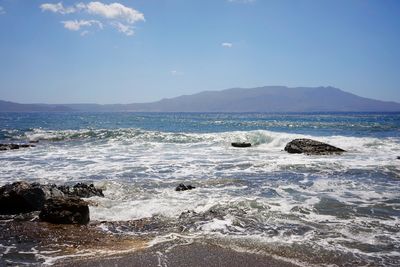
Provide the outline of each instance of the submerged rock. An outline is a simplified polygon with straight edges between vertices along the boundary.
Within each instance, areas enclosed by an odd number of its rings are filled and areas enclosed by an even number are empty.
[[[230,144],[234,147],[238,147],[241,148],[250,147],[252,146],[251,143],[241,142],[234,142]]]
[[[81,199],[77,198],[70,197],[68,198],[52,198],[47,201],[44,206],[39,215],[39,218],[44,221],[57,224],[86,224],[90,221],[88,203]]]
[[[64,195],[61,191],[57,189],[55,185],[42,185],[35,183],[30,184],[26,182],[17,182],[0,187],[0,214],[14,214],[31,212],[40,210],[43,206],[46,200],[52,197],[63,197]]]
[[[311,155],[320,155],[337,154],[341,154],[342,152],[346,152],[346,151],[337,147],[321,142],[310,139],[295,139],[290,142],[285,146],[284,150],[288,152],[289,153],[303,153]]]
[[[69,196],[87,198],[95,196],[104,197],[104,195],[102,191],[102,189],[97,188],[92,184],[88,185],[83,183],[78,183],[72,187],[68,186],[59,186],[58,189],[62,191],[65,194]]]
[[[189,185],[187,186],[183,184],[179,184],[175,189],[175,191],[183,191],[195,189],[197,187],[195,187],[191,185]]]
[[[0,151],[11,150],[15,150],[20,148],[35,147],[34,145],[26,144],[16,144],[10,143],[12,144],[0,144]]]

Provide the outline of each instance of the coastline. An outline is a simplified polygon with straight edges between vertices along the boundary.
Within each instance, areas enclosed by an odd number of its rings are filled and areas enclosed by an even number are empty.
[[[168,246],[171,244],[166,243],[160,244],[133,252],[120,255],[114,255],[102,257],[73,259],[65,261],[62,263],[57,263],[53,266],[62,267],[78,267],[113,266],[123,267],[134,266],[173,266],[177,267],[184,266],[228,266],[232,267],[247,266],[292,267],[301,266],[290,262],[275,258],[271,256],[263,255],[247,252],[239,252],[228,248],[224,248],[214,244],[199,242],[196,242],[185,245],[176,245]]]
[[[88,225],[57,225],[38,221],[2,220],[0,224],[1,240],[10,242],[9,251],[3,254],[0,265],[19,264],[34,266],[47,266],[72,267],[84,266],[88,267],[101,266],[189,266],[275,266],[292,267],[299,266],[292,262],[264,254],[237,250],[216,244],[211,239],[200,239],[183,242],[174,240],[152,244],[153,236],[142,237],[107,233],[99,228],[100,222],[93,222]],[[137,230],[147,226],[150,221],[144,220],[132,222]]]

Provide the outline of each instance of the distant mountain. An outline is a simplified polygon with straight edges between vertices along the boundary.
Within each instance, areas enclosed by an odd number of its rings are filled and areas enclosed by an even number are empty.
[[[150,103],[118,104],[111,105],[83,104],[47,105],[48,108],[59,109],[65,108],[76,111],[97,112],[125,112],[129,111],[134,112],[389,112],[400,111],[400,104],[395,102],[382,101],[365,98],[331,87],[302,87],[290,88],[282,86],[267,86],[249,89],[236,88],[219,91],[207,91],[191,95],[185,95]],[[2,107],[4,102],[0,102],[0,111],[4,111],[8,107]],[[11,103],[15,105],[22,105],[20,104]]]
[[[4,101],[0,100],[0,112],[67,112],[72,111],[74,110],[70,108],[62,105],[58,105],[38,104],[22,104],[6,101]]]
[[[400,111],[400,103],[381,101],[360,97],[333,87],[319,87],[313,88],[303,87],[291,88],[280,86],[267,86],[249,89],[237,88],[220,91],[207,91],[192,95],[186,95],[169,99],[164,99],[157,102],[145,104],[134,104],[126,105],[122,108],[132,111],[148,111],[171,112],[319,112],[326,112],[330,111],[345,112]]]

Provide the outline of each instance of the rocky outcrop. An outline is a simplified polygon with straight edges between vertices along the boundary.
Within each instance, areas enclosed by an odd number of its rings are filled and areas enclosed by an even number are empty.
[[[175,191],[183,191],[195,189],[195,187],[191,185],[185,186],[187,185],[181,184],[179,184],[175,189]]]
[[[35,183],[30,184],[26,182],[16,182],[11,184],[8,184],[0,188],[0,214],[14,214],[31,212],[40,210],[43,206],[46,200],[52,197],[63,197],[64,195],[61,191],[57,189],[55,185],[42,185]]]
[[[88,184],[79,183],[72,187],[66,186],[46,185],[42,185],[38,183],[16,182],[14,183],[5,185],[0,188],[0,215],[7,215],[25,213],[42,210],[47,201],[54,198],[67,200],[70,198],[80,198],[78,197],[88,198],[94,196],[104,196],[101,189],[96,188],[93,184],[87,185]]]
[[[0,151],[11,150],[15,150],[20,148],[35,147],[34,145],[26,144],[16,144],[10,143],[12,144],[0,144]]]
[[[77,198],[70,197],[68,198],[52,198],[47,200],[38,217],[43,221],[58,224],[86,224],[90,221],[88,203],[81,199]]]
[[[234,147],[238,147],[241,148],[250,147],[252,146],[251,143],[241,142],[234,142],[230,144]]]
[[[340,154],[346,151],[344,150],[339,148],[328,144],[310,139],[295,139],[290,142],[285,146],[284,150],[288,152],[289,153],[302,153],[310,155],[317,155]]]
[[[62,191],[65,194],[72,197],[76,197],[87,198],[95,196],[104,197],[104,195],[102,191],[102,189],[97,188],[92,184],[88,185],[83,183],[78,183],[72,187],[68,186],[59,186],[58,189]]]

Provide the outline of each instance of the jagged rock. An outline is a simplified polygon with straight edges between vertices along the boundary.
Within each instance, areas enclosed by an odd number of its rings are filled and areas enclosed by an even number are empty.
[[[104,196],[101,189],[96,188],[93,184],[87,185],[88,184],[78,183],[72,187],[66,186],[57,186],[54,184],[46,185],[42,185],[38,183],[29,183],[21,181],[22,182],[17,182],[0,187],[0,215],[6,215],[24,213],[35,211],[40,211],[43,207],[46,201],[51,198],[55,198],[78,197],[87,198],[95,196]]]
[[[58,189],[68,196],[75,197],[89,198],[90,197],[97,196],[104,197],[104,195],[102,191],[102,189],[97,188],[92,184],[88,185],[83,183],[78,183],[72,187],[68,186],[59,186]]]
[[[175,191],[182,191],[191,190],[195,188],[194,186],[190,185],[187,186],[183,184],[179,184],[175,189]]]
[[[340,154],[346,150],[344,150],[339,148],[328,144],[310,139],[295,139],[290,142],[285,146],[284,150],[288,152],[289,153],[303,153],[311,155],[319,155],[336,154]]]
[[[241,142],[234,142],[230,144],[234,147],[238,147],[241,148],[250,147],[252,146],[251,143]]]
[[[12,144],[0,144],[0,151],[11,150],[15,150],[20,148],[35,147],[34,145],[26,144],[14,144],[10,143]]]
[[[17,182],[0,187],[0,214],[14,214],[31,212],[40,210],[43,206],[46,200],[52,197],[61,197],[64,195],[61,191],[57,189],[55,185],[42,185],[35,183],[30,184],[26,182]]]
[[[90,221],[88,203],[81,199],[77,198],[70,197],[68,198],[52,198],[47,200],[44,206],[39,215],[39,218],[43,221],[58,224],[86,224]]]

